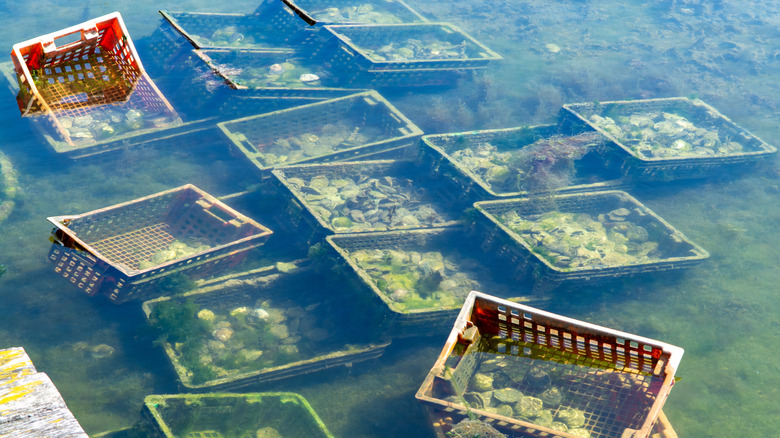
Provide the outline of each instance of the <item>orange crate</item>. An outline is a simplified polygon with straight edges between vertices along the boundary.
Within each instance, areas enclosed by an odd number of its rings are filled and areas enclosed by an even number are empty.
[[[150,132],[181,125],[181,119],[146,73],[126,29],[119,13],[115,12],[50,34],[15,44],[11,55],[19,87],[17,102],[22,116],[35,116],[45,138],[57,152],[71,153],[75,149],[103,144]]]
[[[446,415],[483,420],[496,428],[512,435],[552,438],[572,438],[586,436],[593,438],[648,438],[675,381],[675,374],[683,354],[682,348],[658,341],[587,323],[473,291],[468,297],[438,359],[417,392],[416,398],[434,410],[434,419]]]

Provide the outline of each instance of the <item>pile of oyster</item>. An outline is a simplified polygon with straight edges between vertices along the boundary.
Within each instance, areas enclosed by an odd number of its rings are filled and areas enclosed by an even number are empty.
[[[310,356],[311,344],[322,341],[332,336],[333,324],[311,317],[311,313],[319,304],[313,304],[303,308],[291,302],[281,305],[260,299],[251,305],[217,309],[201,308],[197,313],[197,319],[203,323],[193,338],[172,346],[177,357],[196,383],[201,383],[208,379],[203,377],[221,378],[281,365],[300,360]],[[196,375],[191,370],[206,368],[209,372]]]
[[[57,119],[74,142],[87,141],[102,141],[125,133],[143,129],[164,128],[179,120],[167,113],[149,112],[139,109],[127,109],[122,106],[102,105],[100,111],[92,111],[87,114],[72,117],[58,114]]]
[[[295,88],[321,86],[320,75],[314,73],[312,70],[302,66],[297,60],[287,60],[280,63],[271,63],[265,66],[237,68],[228,67],[212,64],[212,66],[230,78],[234,83],[251,88]]]
[[[586,417],[582,411],[567,406],[567,402],[577,396],[556,385],[550,374],[553,369],[548,366],[533,365],[533,361],[520,357],[480,353],[480,358],[477,370],[470,379],[462,397],[450,396],[446,400],[458,404],[466,404],[471,408],[483,410],[503,416],[529,422],[541,426],[568,433],[576,436],[588,438],[590,434],[586,427]]]
[[[373,5],[369,3],[364,3],[339,8],[335,7],[331,7],[321,10],[312,11],[311,15],[315,17],[319,21],[335,23],[354,23],[377,24],[400,24],[404,20],[389,12],[375,10]]]
[[[505,139],[498,138],[491,141],[467,142],[465,148],[461,141],[456,141],[449,149],[450,156],[481,179],[497,192],[534,191],[568,186],[575,177],[575,162],[584,156],[595,146],[601,143],[603,137],[596,132],[587,132],[572,136],[556,136],[540,139],[521,148],[511,138]]]
[[[252,46],[257,42],[250,32],[246,35],[236,26],[227,26],[213,32],[209,39],[200,35],[193,35],[193,38],[197,41],[200,46],[204,47],[213,46],[224,47],[228,46],[238,48]]]
[[[554,211],[522,217],[514,211],[507,212],[498,217],[501,222],[525,240],[535,254],[545,259],[554,266],[563,269],[611,267],[654,262],[661,258],[657,242],[650,240],[648,230],[637,223],[646,214],[640,209],[617,208],[605,214],[601,214],[594,218],[590,214]]]
[[[465,40],[456,44],[443,41],[433,38],[429,38],[424,41],[417,39],[409,38],[404,41],[398,42],[392,42],[386,45],[375,48],[363,48],[364,51],[372,61],[402,61],[425,60],[454,59],[463,59],[467,58],[467,44]]]
[[[385,137],[379,129],[370,126],[356,127],[341,121],[335,124],[324,124],[316,131],[307,132],[276,139],[268,143],[260,144],[255,146],[258,151],[257,157],[263,165],[267,167],[300,161],[307,158],[321,156],[347,149],[378,141]]]
[[[137,269],[142,270],[159,266],[167,262],[188,257],[203,251],[209,250],[211,246],[207,241],[199,239],[192,238],[185,241],[176,239],[170,243],[167,247],[154,253],[152,256],[147,259],[139,260]]]
[[[423,252],[394,249],[375,249],[373,250],[361,250],[350,252],[349,257],[373,279],[378,289],[396,303],[395,307],[401,310],[427,308],[457,307],[461,305],[471,290],[481,290],[480,284],[473,279],[482,265],[477,260],[459,256],[444,257],[441,252]]]
[[[724,156],[743,153],[743,145],[724,135],[720,135],[719,130],[713,126],[706,128],[695,125],[684,117],[677,114],[666,112],[642,112],[615,118],[592,115],[588,118],[592,124],[613,136],[616,140],[627,147],[638,156],[645,158],[667,158],[690,157]]]
[[[375,177],[364,175],[351,176],[319,175],[307,180],[295,177],[286,178],[290,186],[301,194],[313,213],[319,216],[337,232],[347,232],[367,230],[385,230],[393,228],[413,228],[430,227],[450,220],[434,204],[426,201],[432,198],[425,189],[416,187],[411,179],[389,176]]]

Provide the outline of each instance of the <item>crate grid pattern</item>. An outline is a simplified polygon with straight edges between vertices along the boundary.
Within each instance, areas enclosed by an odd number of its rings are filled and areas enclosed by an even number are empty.
[[[500,429],[511,430],[538,437],[573,438],[572,434],[542,428],[526,420],[514,419],[480,409],[471,409],[458,402],[449,402],[440,398],[452,393],[462,395],[478,366],[481,357],[502,358],[507,362],[505,369],[511,369],[513,363],[520,364],[526,369],[534,367],[556,376],[552,384],[567,393],[560,406],[553,408],[553,417],[561,409],[569,407],[582,411],[586,420],[584,426],[594,438],[643,437],[650,431],[675,380],[674,375],[683,353],[682,349],[660,342],[578,321],[472,291],[462,310],[440,356],[415,397],[441,412],[457,413],[464,416],[473,412]],[[516,381],[514,386],[525,394],[529,392],[529,383]],[[466,342],[466,350],[454,357],[455,345]],[[446,365],[455,357],[460,358],[454,368]]]
[[[685,237],[682,233],[628,194],[620,191],[604,191],[554,195],[540,202],[530,198],[478,202],[474,204],[481,213],[479,227],[486,236],[484,245],[497,247],[512,259],[518,261],[518,272],[527,265],[534,264],[544,269],[544,279],[556,281],[586,281],[619,275],[628,275],[688,267],[709,257],[709,253]],[[587,213],[593,214],[604,213],[620,207],[641,211],[650,221],[647,226],[652,226],[663,231],[665,235],[664,241],[659,243],[659,249],[666,245],[674,245],[679,252],[685,247],[687,255],[664,255],[657,261],[632,264],[609,266],[598,268],[586,267],[570,269],[560,268],[552,265],[532,251],[530,246],[525,239],[501,223],[498,218],[506,212],[513,211],[522,216],[533,215],[556,210],[564,212]]]
[[[215,13],[198,12],[160,11],[164,19],[168,22],[197,49],[215,49],[220,48],[233,50],[237,49],[255,51],[285,53],[292,53],[294,48],[287,44],[293,40],[294,35],[274,29],[273,25],[267,19],[256,14]],[[244,38],[240,40],[236,44],[227,46],[214,44],[210,44],[210,39],[215,32],[233,26]],[[255,43],[240,43],[248,36],[255,38]],[[267,36],[273,34],[273,39]]]
[[[350,0],[330,0],[324,4],[316,0],[264,0],[256,11],[275,24],[277,28],[292,31],[299,29],[306,25],[315,25],[336,24],[335,22],[324,20],[321,11],[331,7],[338,8],[343,8],[362,5],[360,1]],[[429,21],[402,0],[384,0],[371,3],[375,11],[391,13],[397,16],[401,21],[410,23],[417,22],[425,22]],[[362,24],[357,21],[348,21],[341,24]]]
[[[328,25],[324,27],[338,43],[339,49],[334,51],[331,62],[340,68],[347,70],[356,68],[380,71],[385,70],[402,72],[406,70],[435,69],[467,69],[485,67],[492,61],[500,60],[502,57],[458,28],[448,23],[413,23],[409,24],[363,25]],[[386,45],[388,40],[398,42],[408,39],[423,39],[425,34],[433,35],[443,41],[453,44],[464,44],[468,53],[458,59],[426,59],[399,61],[377,61],[370,59],[365,49],[376,50]]]
[[[282,139],[305,132],[319,131],[324,125],[346,122],[358,129],[364,127],[377,128],[381,133],[379,137],[368,143],[339,150],[323,155],[308,157],[295,162],[286,162],[285,166],[298,163],[340,161],[410,146],[422,135],[422,131],[375,91],[369,91],[278,111],[219,123],[218,126],[225,136],[262,172],[273,168],[260,160],[259,154],[263,147],[271,144],[278,139]]]
[[[90,284],[89,275],[72,275],[91,269],[102,273],[110,267],[118,272],[114,281],[107,285],[98,280],[99,286],[114,302],[122,302],[143,292],[172,273],[185,271],[191,276],[212,272],[214,268],[231,266],[241,260],[246,250],[262,245],[271,233],[269,229],[241,215],[191,184],[164,192],[74,217],[54,217],[49,219],[58,228],[54,231],[66,234],[65,241],[74,240],[77,248],[53,246],[50,258],[59,273],[75,282]],[[175,238],[185,239],[190,236],[206,242],[210,248],[202,252],[160,264],[138,272],[139,262],[152,256],[155,252],[167,248]],[[210,211],[219,209],[219,214]]]
[[[586,103],[564,104],[560,112],[559,124],[567,129],[576,130],[586,127],[598,131],[615,143],[614,153],[624,159],[626,172],[636,177],[653,179],[658,178],[692,178],[709,176],[725,166],[752,163],[778,151],[775,147],[768,144],[732,121],[714,108],[698,99],[679,97],[673,98],[652,99],[631,101],[615,101],[595,103]],[[588,118],[591,115],[629,115],[633,113],[658,111],[679,112],[697,127],[705,125],[709,128],[716,128],[722,137],[729,137],[742,144],[749,151],[717,156],[695,156],[664,158],[652,158],[643,156],[607,132],[591,123]]]
[[[95,295],[99,290],[103,272],[96,269],[95,266],[85,265],[75,254],[75,250],[66,250],[60,247],[53,245],[48,256],[50,261],[55,263],[54,272],[60,275],[88,295]]]
[[[482,198],[503,198],[523,196],[529,194],[524,191],[504,191],[494,188],[482,178],[450,154],[449,150],[460,141],[467,140],[473,145],[487,143],[503,137],[522,134],[529,136],[529,142],[520,146],[519,149],[540,139],[547,138],[557,135],[557,125],[539,125],[535,126],[497,129],[456,133],[426,135],[421,138],[423,147],[431,157],[438,172],[454,174],[465,191],[478,190]],[[604,170],[610,173],[610,179],[593,183],[581,183],[570,186],[557,189],[557,193],[573,193],[585,191],[595,191],[617,188],[622,182],[622,176],[621,171]],[[597,152],[602,153],[604,145]]]

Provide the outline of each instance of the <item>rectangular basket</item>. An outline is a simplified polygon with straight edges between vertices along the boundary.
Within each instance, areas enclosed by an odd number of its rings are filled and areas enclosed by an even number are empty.
[[[268,18],[257,13],[253,14],[191,12],[177,12],[160,10],[160,15],[197,49],[209,48],[214,49],[239,49],[251,51],[290,53],[294,52],[295,35],[285,32],[280,32]]]
[[[518,290],[514,279],[507,275],[511,270],[504,266],[504,261],[482,251],[478,242],[472,240],[463,226],[442,228],[368,233],[343,234],[326,237],[327,242],[340,255],[340,261],[349,265],[347,279],[355,283],[355,289],[369,296],[370,305],[381,307],[381,312],[389,315],[385,332],[394,337],[418,336],[422,333],[432,334],[445,332],[449,330],[467,295],[473,289],[488,289],[501,297],[510,297],[522,291]],[[403,291],[391,291],[394,281]]]
[[[460,193],[448,181],[425,175],[412,161],[392,160],[377,160],[292,166],[273,170],[279,198],[288,202],[279,209],[279,224],[309,244],[318,241],[331,234],[338,234],[438,227],[454,224],[465,207],[472,200],[462,198]],[[341,190],[340,200],[331,205],[331,201],[317,196],[310,188],[313,180],[315,186],[324,181],[333,181],[333,185],[346,184],[347,191]],[[390,183],[395,184],[396,194],[384,195],[383,191],[391,192],[387,187]],[[403,209],[407,210],[418,221],[406,218]],[[364,215],[363,220],[352,210],[361,211]]]
[[[12,54],[19,90],[17,100],[22,116],[31,116],[39,131],[56,153],[76,154],[85,149],[96,149],[109,144],[131,145],[149,135],[183,125],[181,119],[144,70],[119,13],[113,13],[84,23],[14,45]]]
[[[517,273],[520,277],[531,275],[542,282],[595,281],[630,275],[688,267],[709,257],[709,253],[691,241],[666,221],[628,194],[619,190],[569,194],[557,194],[541,197],[478,202],[474,204],[479,213],[475,216],[476,226],[485,237],[485,245],[498,249],[517,265]],[[549,258],[561,256],[550,250],[547,245],[566,246],[565,242],[538,244],[510,229],[501,218],[506,214],[515,215],[526,220],[545,213],[558,213],[578,215],[587,214],[603,226],[610,225],[610,230],[604,228],[605,244],[609,242],[626,246],[623,256],[608,260],[606,258],[578,266],[557,266]],[[628,254],[629,250],[639,253],[639,249],[629,248],[629,243],[637,246],[641,244],[656,242],[656,248],[647,252],[659,252],[656,256],[636,260],[636,254]],[[575,240],[572,244],[577,251],[586,250],[598,253],[598,248],[588,248],[590,241],[582,242]],[[575,235],[583,235],[582,231],[572,230],[565,233],[568,239],[575,239]],[[554,226],[565,231],[566,223]],[[580,256],[588,260],[588,253]]]
[[[463,307],[439,357],[416,394],[416,398],[439,413],[480,419],[505,432],[545,438],[573,438],[585,435],[594,438],[644,438],[649,435],[675,381],[675,374],[683,354],[683,349],[669,344],[577,320],[497,298],[480,292],[471,292]],[[572,425],[564,432],[553,420]]]
[[[478,199],[491,199],[524,196],[530,192],[551,191],[566,193],[615,189],[621,185],[622,170],[619,163],[609,162],[603,154],[607,140],[597,134],[561,135],[555,124],[464,132],[460,133],[426,135],[422,137],[423,152],[437,172],[456,179],[464,191],[474,191]]]
[[[261,436],[259,431],[266,431],[268,437],[292,437],[333,438],[325,425],[304,397],[296,393],[269,392],[265,393],[244,393],[240,394],[224,393],[161,395],[145,396],[143,413],[146,423],[145,431],[153,437],[165,438],[184,437],[213,437],[246,436]]]
[[[614,153],[625,162],[626,173],[638,179],[659,180],[706,177],[719,174],[727,167],[734,168],[758,161],[776,152],[776,148],[764,142],[723,115],[714,108],[698,99],[672,98],[590,103],[566,104],[561,110],[559,123],[567,130],[595,129],[614,142]]]
[[[196,290],[172,297],[160,297],[143,303],[143,310],[151,325],[157,306],[167,305],[171,308],[188,307],[199,316],[189,314],[184,317],[201,319],[203,312],[210,313],[215,324],[207,329],[200,328],[189,330],[185,340],[172,342],[170,336],[162,345],[179,378],[180,386],[188,391],[229,390],[292,377],[377,358],[382,355],[389,342],[381,339],[372,314],[368,312],[355,312],[348,295],[343,290],[309,268],[299,266],[290,272],[284,273],[273,267],[253,271],[253,275],[244,276],[237,281],[233,275],[218,279]],[[213,343],[214,339],[221,342],[225,353],[245,351],[250,354],[262,351],[257,357],[235,359],[233,369],[219,361],[218,352],[209,350],[215,365],[220,364],[220,374],[213,373],[208,366],[187,361],[187,352],[195,352],[200,343]],[[267,319],[265,325],[254,324],[260,319],[251,320],[257,311],[265,313]],[[226,338],[216,330],[226,326],[232,331]],[[268,363],[263,362],[263,355],[274,358]],[[231,338],[238,339],[242,346],[232,344]],[[182,321],[173,326],[187,328]],[[272,350],[271,345],[279,346],[277,350]],[[285,361],[278,358],[285,354]]]
[[[52,232],[54,241],[48,259],[54,263],[54,270],[88,295],[103,294],[116,303],[145,298],[160,293],[156,288],[174,274],[185,274],[192,277],[208,275],[233,266],[240,261],[249,249],[263,245],[272,233],[269,229],[234,210],[195,186],[191,184],[79,215],[48,217],[55,227]],[[198,242],[183,243],[184,239]]]
[[[217,49],[199,49],[194,52],[209,68],[231,88],[235,90],[243,90],[242,94],[260,98],[297,98],[304,102],[343,97],[363,90],[336,87],[329,73],[306,57],[291,53]],[[315,76],[319,79],[303,78],[306,74]]]
[[[268,177],[272,168],[291,164],[350,160],[416,145],[422,131],[376,91],[372,90],[264,114],[256,115],[218,123],[219,128],[240,153],[244,155],[255,167],[261,176]]]
[[[408,23],[404,24],[370,25],[329,25],[325,27],[337,44],[333,51],[331,62],[335,68],[346,70],[388,70],[395,71],[429,69],[462,69],[486,67],[490,62],[502,59],[502,57],[458,28],[448,23]],[[386,55],[390,54],[398,45],[405,49],[405,45],[414,46],[413,52],[406,60],[388,60]],[[425,59],[419,54],[425,52],[439,51],[433,58]],[[441,46],[433,49],[424,45],[437,44]],[[443,55],[452,51],[451,55]]]

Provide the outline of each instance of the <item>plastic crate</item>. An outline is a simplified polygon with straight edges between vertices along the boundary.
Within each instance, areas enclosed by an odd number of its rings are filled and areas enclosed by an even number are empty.
[[[543,282],[558,282],[606,280],[614,277],[689,267],[709,257],[709,253],[691,241],[671,225],[627,193],[619,191],[604,191],[573,194],[559,194],[543,197],[478,202],[474,204],[478,212],[475,225],[485,237],[484,244],[502,251],[504,256],[516,264],[518,277],[533,276]],[[601,251],[608,254],[617,252],[618,245],[626,246],[624,251],[610,259],[591,257],[587,253],[580,255],[588,263],[558,262],[552,259],[562,257],[563,251],[554,252],[553,246],[567,246],[565,242],[540,243],[531,239],[529,234],[522,235],[507,226],[502,215],[515,215],[525,220],[536,221],[538,216],[550,213],[572,215],[575,221],[584,214],[590,215],[589,221],[601,223],[604,238],[603,243],[615,243],[615,248]],[[564,230],[568,239],[583,233],[564,221],[556,224],[554,228]],[[575,251],[599,252],[599,246],[591,247],[591,241],[575,241]],[[646,258],[637,258],[642,251],[646,251]],[[549,228],[548,224],[538,226]]]
[[[411,24],[376,25],[329,25],[324,27],[331,35],[337,46],[332,48],[330,60],[335,69],[344,71],[348,74],[365,73],[367,78],[382,71],[385,76],[399,75],[402,79],[405,74],[422,74],[430,69],[429,73],[430,77],[445,74],[447,70],[460,70],[486,67],[490,62],[503,58],[458,28],[448,23],[413,23]],[[398,47],[415,46],[405,60],[385,59]],[[419,54],[424,51],[440,53],[432,55],[427,59]],[[431,50],[426,44],[448,45],[452,48],[437,47]]]
[[[261,176],[267,177],[273,167],[302,163],[352,160],[391,150],[405,148],[416,145],[422,131],[378,93],[372,90],[283,110],[218,123],[218,127],[233,144],[255,167]]]
[[[282,273],[275,267],[260,269],[240,278],[229,276],[213,281],[194,291],[172,297],[161,297],[143,303],[143,311],[152,324],[157,306],[168,305],[168,309],[180,307],[191,310],[182,320],[169,323],[177,329],[187,330],[186,339],[173,338],[168,331],[163,347],[179,378],[180,386],[188,391],[229,390],[292,377],[376,358],[382,355],[389,342],[381,339],[370,312],[354,312],[350,299],[338,285],[330,285],[326,279],[309,268],[299,266],[291,273]],[[213,317],[206,327],[187,325],[201,320],[204,311]],[[186,358],[210,356],[215,368],[206,365],[198,358],[196,363]]]
[[[324,3],[317,0],[263,0],[255,12],[268,16],[277,28],[284,29],[295,29],[307,25],[312,26],[316,25],[337,24],[402,23],[425,22],[429,21],[402,0],[376,0],[368,2],[357,0],[331,0]]]
[[[275,437],[310,437],[329,438],[333,437],[306,399],[297,393],[271,392],[238,394],[225,393],[213,394],[200,394],[152,395],[145,397],[143,414],[148,425],[147,429],[151,436],[168,438],[181,437]]]
[[[735,123],[701,100],[678,97],[673,98],[591,103],[567,104],[561,109],[560,124],[567,130],[595,129],[614,142],[614,153],[625,162],[626,173],[636,178],[650,180],[706,177],[719,174],[727,167],[734,167],[755,162],[776,152],[776,148],[764,142]],[[651,141],[662,147],[654,150],[642,145],[642,141]]]
[[[298,98],[302,100],[322,100],[341,97],[365,90],[360,90],[335,87],[330,73],[313,63],[306,57],[287,53],[216,49],[195,50],[196,55],[207,65],[231,88],[237,90],[245,90],[244,94],[260,98]],[[317,80],[301,79],[306,74],[317,76]]]
[[[160,293],[156,288],[173,274],[185,274],[191,277],[208,275],[233,266],[240,261],[249,249],[263,245],[272,232],[267,228],[232,209],[207,193],[190,184],[184,186],[109,207],[74,216],[59,216],[47,218],[56,226],[52,232],[53,242],[48,259],[54,263],[54,270],[88,295],[105,294],[115,303],[144,298]]]
[[[478,242],[471,241],[463,227],[450,227],[433,229],[335,235],[327,237],[327,241],[349,267],[349,279],[358,283],[356,289],[363,291],[370,296],[373,305],[381,307],[383,313],[389,314],[385,331],[393,337],[418,336],[422,333],[431,334],[444,333],[449,330],[467,295],[472,289],[489,289],[502,296],[509,297],[518,292],[512,278],[502,276],[509,270],[499,268],[502,262],[481,251]],[[394,280],[403,291],[392,291]]]
[[[614,189],[622,185],[620,163],[606,161],[603,153],[607,140],[594,132],[575,135],[560,135],[555,124],[534,126],[464,132],[460,133],[427,135],[422,137],[423,150],[438,173],[451,176],[459,182],[463,190],[476,192],[476,197],[483,199],[516,197],[526,195],[530,192],[555,191],[563,193]],[[550,173],[557,178],[549,179]]]
[[[212,48],[255,50],[266,52],[292,53],[294,49],[293,45],[299,38],[294,34],[286,32],[280,32],[278,28],[264,16],[260,14],[240,14],[193,12],[175,12],[162,10],[158,12],[185,38],[197,49]]]
[[[273,170],[280,194],[278,198],[288,200],[286,207],[279,211],[280,219],[276,221],[307,244],[315,243],[331,234],[384,231],[437,227],[454,224],[465,206],[469,205],[470,199],[465,199],[448,181],[424,175],[412,161],[379,160],[293,166]],[[342,201],[334,202],[320,198],[306,186],[332,180],[334,186],[344,183],[347,191],[341,190]],[[397,193],[389,195],[382,193],[389,184],[393,184]],[[353,210],[361,212],[364,216],[362,220]],[[414,216],[415,220],[405,217],[408,215]]]
[[[439,357],[416,394],[416,398],[440,413],[480,419],[503,431],[537,437],[573,438],[577,437],[606,438],[648,437],[675,381],[675,374],[683,354],[683,349],[661,342],[580,321],[497,298],[480,292],[471,292],[463,307]],[[566,431],[558,424],[552,421],[571,424]],[[519,400],[512,406],[508,405],[513,398]]]
[[[109,144],[131,145],[145,137],[182,125],[182,120],[145,72],[119,14],[113,13],[69,28],[13,45],[12,55],[19,88],[17,99],[22,116],[32,116],[38,130],[55,152],[76,155],[85,149],[98,149]],[[69,42],[76,35],[79,39]]]

